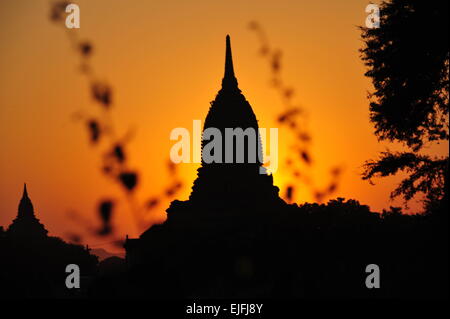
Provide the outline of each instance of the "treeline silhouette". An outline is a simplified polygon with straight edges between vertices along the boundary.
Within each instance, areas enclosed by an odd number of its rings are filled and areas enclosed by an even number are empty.
[[[214,215],[208,222],[200,218],[189,223],[179,223],[156,225],[142,235],[140,240],[146,242],[127,255],[129,268],[127,273],[112,275],[93,286],[91,297],[144,298],[376,298],[441,298],[448,295],[448,203],[442,203],[440,209],[426,214],[408,215],[402,214],[401,209],[394,207],[381,213],[375,213],[357,201],[339,198],[324,204],[289,205],[284,210],[268,213],[261,211],[238,212],[240,217],[236,218]],[[365,270],[368,264],[377,264],[381,271],[381,289],[368,289],[364,282],[368,275]]]
[[[448,296],[448,203],[443,203],[440,209],[426,214],[406,215],[395,207],[377,214],[357,201],[338,198],[325,204],[287,205],[286,209],[270,214],[256,211],[244,213],[238,219],[215,216],[210,221],[194,220],[188,224],[180,223],[157,225],[140,237],[145,241],[139,252],[140,260],[132,260],[133,254],[128,255],[127,265],[122,258],[111,257],[98,264],[97,257],[91,255],[83,246],[64,243],[61,239],[50,237],[43,240],[22,240],[12,238],[0,227],[0,268],[1,296],[7,298],[164,298],[320,298],[327,297],[348,298],[439,298]],[[82,273],[81,289],[68,290],[65,286],[65,266],[71,263],[79,264]],[[367,289],[365,285],[365,266],[376,263],[381,268],[381,289]]]

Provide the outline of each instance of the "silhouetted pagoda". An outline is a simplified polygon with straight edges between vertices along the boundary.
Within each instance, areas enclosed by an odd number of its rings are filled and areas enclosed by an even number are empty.
[[[125,248],[127,252],[126,257],[129,265],[138,264],[156,251],[155,245],[160,244],[169,233],[176,229],[171,240],[179,236],[191,236],[184,233],[190,229],[194,231],[201,229],[201,233],[224,231],[246,225],[256,225],[255,221],[261,222],[270,218],[283,210],[288,206],[278,195],[279,189],[273,185],[273,176],[267,174],[265,169],[262,165],[262,151],[261,142],[258,132],[258,121],[249,103],[241,92],[234,72],[230,40],[228,35],[226,41],[226,47],[225,70],[221,88],[211,105],[205,121],[203,131],[209,128],[215,128],[221,131],[222,137],[222,162],[206,163],[202,155],[202,163],[193,185],[189,200],[185,201],[174,200],[167,210],[167,219],[163,225],[154,225],[142,234],[139,239],[126,239]],[[244,144],[244,161],[236,162],[237,144],[233,141],[233,163],[225,162],[226,157],[225,144],[225,128],[240,128],[244,131],[248,128],[252,128],[256,134],[256,140],[246,138]],[[249,153],[249,149],[256,152],[255,156],[251,157]],[[251,142],[256,143],[255,147],[248,147]],[[206,144],[203,140],[202,145],[202,154]]]
[[[184,202],[174,201],[168,211],[168,223],[178,218],[191,221],[201,219],[217,218],[216,213],[225,211],[228,216],[259,209],[272,209],[285,204],[278,196],[279,188],[273,185],[273,176],[267,174],[261,162],[262,156],[261,141],[258,132],[258,121],[249,103],[241,92],[234,72],[230,40],[228,35],[226,39],[225,70],[221,88],[211,105],[205,120],[203,131],[209,128],[218,128],[222,135],[222,163],[206,163],[202,157],[202,164],[198,171],[198,176],[194,183],[189,200]],[[246,138],[244,148],[244,162],[238,164],[236,154],[238,150],[235,140],[233,144],[233,163],[226,163],[225,136],[225,128],[240,128],[244,131],[248,128],[252,128],[257,133],[255,142]],[[256,153],[253,159],[250,157],[248,145],[253,142],[258,144],[253,147]],[[202,152],[206,143],[202,141]],[[201,217],[202,213],[208,215]]]
[[[250,140],[246,139],[244,147],[244,163],[238,163],[236,155],[238,148],[234,142],[233,163],[225,163],[226,152],[224,140],[222,144],[222,163],[205,163],[202,157],[202,165],[198,170],[198,177],[195,182],[189,199],[195,206],[199,201],[203,205],[207,202],[216,206],[223,207],[229,204],[233,207],[242,205],[246,206],[246,203],[265,202],[265,204],[272,204],[278,200],[278,188],[274,186],[272,176],[266,174],[261,162],[262,156],[261,138],[257,135],[255,148],[249,148],[255,150],[255,156],[256,161],[252,161],[248,153]],[[257,119],[249,103],[239,89],[237,80],[234,73],[230,41],[230,37],[226,36],[226,49],[225,70],[221,88],[211,105],[204,124],[204,131],[208,128],[216,128],[220,130],[223,138],[225,137],[225,128],[240,128],[245,131],[249,127],[257,133],[259,128]],[[202,150],[205,143],[203,141]]]
[[[21,199],[19,204],[17,217],[13,221],[6,233],[12,237],[29,238],[43,238],[47,237],[48,232],[45,228],[44,225],[39,222],[39,219],[36,218],[33,205],[28,195],[26,184],[24,184],[23,195]]]

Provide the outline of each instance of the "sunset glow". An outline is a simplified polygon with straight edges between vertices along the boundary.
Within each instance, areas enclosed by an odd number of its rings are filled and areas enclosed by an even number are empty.
[[[258,55],[259,41],[248,26],[251,21],[258,21],[266,31],[271,45],[282,50],[282,77],[295,92],[293,101],[308,111],[308,130],[312,136],[311,152],[314,164],[308,172],[317,188],[325,187],[330,179],[330,170],[337,165],[344,169],[336,191],[331,197],[355,198],[376,212],[393,205],[400,206],[402,201],[390,202],[389,195],[402,176],[378,180],[372,185],[361,179],[362,164],[387,148],[396,149],[402,146],[378,142],[369,119],[369,103],[366,92],[373,90],[370,81],[364,77],[365,69],[358,52],[362,44],[357,26],[364,24],[366,0],[305,2],[298,1],[214,1],[198,0],[181,2],[163,1],[137,1],[132,4],[124,1],[78,0],[81,11],[81,28],[69,32],[77,32],[80,38],[92,41],[94,51],[90,61],[98,78],[110,84],[113,88],[112,119],[122,135],[130,131],[133,137],[127,145],[130,164],[141,174],[136,196],[140,200],[161,194],[170,179],[167,167],[170,149],[174,142],[169,139],[171,129],[178,127],[192,128],[193,120],[205,118],[209,105],[219,90],[223,72],[225,35],[230,33],[233,43],[234,69],[241,89],[254,110],[260,126],[266,128],[279,127],[276,118],[284,110],[280,97],[270,84],[269,65]],[[0,225],[8,226],[17,213],[17,207],[25,181],[38,218],[45,224],[50,233],[69,240],[71,234],[81,234],[85,244],[119,250],[107,241],[91,234],[84,223],[70,217],[74,212],[93,225],[98,225],[96,210],[99,200],[106,197],[124,198],[121,190],[101,173],[101,155],[105,148],[92,146],[82,124],[73,120],[73,113],[100,114],[100,108],[92,102],[87,81],[79,72],[79,60],[64,32],[49,21],[49,0],[0,2],[0,38],[2,45],[0,56],[0,177]],[[282,162],[289,151],[290,136],[286,128],[279,128],[279,167],[273,178],[282,196],[287,185],[293,182]],[[119,236],[138,236],[146,227],[137,228],[126,201],[121,201],[113,221]],[[199,163],[177,165],[184,185],[175,198],[188,199]],[[169,199],[145,217],[148,225],[165,220]],[[296,203],[312,202],[316,199],[306,185],[299,184],[294,195]],[[437,155],[448,154],[448,143],[429,147],[426,152]],[[413,200],[409,205],[411,212],[420,211],[420,204]]]

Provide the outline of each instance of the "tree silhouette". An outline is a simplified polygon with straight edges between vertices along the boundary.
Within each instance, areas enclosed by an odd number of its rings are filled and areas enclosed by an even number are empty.
[[[363,179],[369,180],[373,177],[381,177],[395,174],[402,170],[409,174],[392,193],[391,197],[403,196],[406,202],[418,193],[424,193],[426,207],[444,198],[446,178],[448,170],[448,156],[444,158],[435,158],[419,153],[427,145],[433,142],[449,141],[448,121],[449,81],[448,14],[448,3],[443,1],[393,0],[380,5],[380,19],[381,23],[379,28],[361,28],[365,47],[360,50],[361,57],[368,69],[365,75],[371,79],[375,90],[369,94],[370,102],[370,118],[375,127],[375,133],[379,140],[395,141],[404,144],[412,152],[383,152],[378,160],[369,160],[364,165]]]

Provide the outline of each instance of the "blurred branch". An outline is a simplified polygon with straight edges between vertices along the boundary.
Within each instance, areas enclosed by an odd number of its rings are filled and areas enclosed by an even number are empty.
[[[109,83],[98,78],[95,74],[90,59],[94,51],[94,45],[89,41],[79,39],[76,29],[69,29],[65,27],[65,8],[69,3],[65,1],[57,1],[51,3],[50,14],[50,20],[60,27],[65,30],[72,47],[80,59],[80,71],[88,80],[93,102],[98,106],[96,115],[79,112],[74,113],[74,119],[83,122],[88,134],[91,145],[97,147],[101,144],[105,145],[101,155],[102,166],[101,170],[102,174],[113,182],[119,185],[129,205],[132,217],[138,231],[144,230],[148,225],[145,218],[149,212],[154,210],[164,198],[169,199],[173,198],[183,185],[177,173],[175,166],[170,163],[167,167],[171,179],[168,186],[158,195],[150,197],[141,203],[136,198],[135,194],[140,184],[140,174],[137,169],[130,167],[127,146],[133,135],[131,130],[122,135],[118,133],[112,120],[111,113],[114,108],[113,90]],[[102,226],[96,230],[96,234],[101,236],[114,235],[114,228],[112,224],[112,219],[116,211],[117,204],[120,200],[110,197],[99,201],[97,214]],[[88,227],[91,233],[93,227]]]
[[[291,180],[285,191],[285,199],[290,202],[293,202],[296,186],[299,182],[305,185],[309,190],[318,203],[323,202],[338,190],[339,181],[343,168],[342,166],[335,166],[330,171],[330,182],[322,189],[316,186],[310,173],[314,162],[311,150],[312,136],[308,129],[308,115],[305,109],[293,101],[296,92],[292,86],[286,84],[282,77],[282,51],[271,46],[264,30],[257,21],[253,21],[249,23],[249,29],[255,33],[260,43],[259,55],[266,60],[270,70],[270,85],[277,91],[283,105],[284,110],[278,115],[277,122],[282,126],[287,128],[294,142],[288,148],[292,150],[284,161]]]

